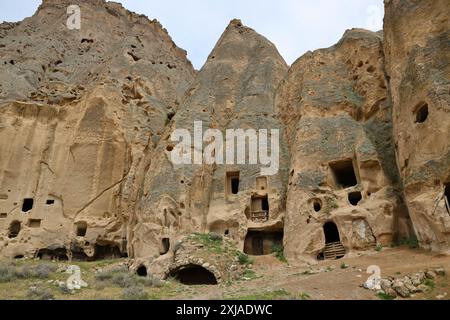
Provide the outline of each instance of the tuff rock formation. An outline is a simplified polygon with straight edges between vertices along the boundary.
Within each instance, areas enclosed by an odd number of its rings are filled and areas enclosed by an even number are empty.
[[[290,262],[333,259],[417,235],[422,246],[448,253],[450,224],[450,145],[449,1],[387,0],[384,32],[350,29],[334,47],[306,53],[289,68],[271,42],[237,20],[231,21],[201,70],[195,71],[183,51],[176,46],[159,23],[125,10],[121,5],[101,0],[89,1],[44,0],[35,15],[18,23],[0,24],[0,257],[27,257],[85,259],[130,256],[132,268],[143,274],[149,272],[164,277],[200,267],[217,281],[228,279],[239,270],[235,248],[251,255],[263,255],[282,250]],[[200,144],[181,150],[190,155],[197,155],[215,138],[210,129],[216,129],[225,136],[227,129],[260,130],[279,130],[279,170],[273,175],[261,175],[261,164],[174,164],[170,157],[179,150],[171,135],[178,129],[188,129],[193,135],[195,121],[203,123],[197,133],[211,134]],[[67,30],[67,6],[76,4],[81,7],[82,21],[81,30]],[[204,247],[220,238],[225,249]],[[205,244],[195,238],[211,232]],[[208,149],[215,156],[226,151]]]
[[[386,1],[385,34],[384,49],[386,57],[386,70],[390,78],[393,103],[393,131],[398,165],[404,186],[404,194],[417,237],[423,247],[439,251],[449,251],[450,239],[450,70],[450,5],[448,1],[428,1]]]

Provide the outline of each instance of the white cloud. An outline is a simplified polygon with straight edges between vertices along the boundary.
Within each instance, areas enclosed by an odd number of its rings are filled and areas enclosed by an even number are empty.
[[[382,0],[232,0],[116,0],[131,10],[159,20],[168,31],[178,46],[188,51],[188,55],[197,69],[201,67],[230,20],[238,17],[245,24],[265,36],[277,46],[280,52],[289,64],[307,51],[330,46],[337,42],[341,37],[346,29],[356,27],[372,29],[376,31],[382,28],[383,6]],[[39,0],[7,1],[1,0],[0,5],[0,20],[17,21],[33,14],[40,2]]]

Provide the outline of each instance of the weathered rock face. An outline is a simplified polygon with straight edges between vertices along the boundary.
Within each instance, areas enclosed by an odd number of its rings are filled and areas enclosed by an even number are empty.
[[[386,1],[385,35],[358,29],[348,30],[336,46],[305,54],[289,69],[272,43],[237,20],[231,21],[202,69],[198,73],[158,23],[127,11],[119,5],[101,0],[87,1],[45,0],[35,15],[19,23],[2,23],[0,32],[0,257],[32,256],[91,259],[123,255],[133,257],[132,266],[162,276],[200,265],[221,282],[235,272],[233,250],[222,266],[220,254],[209,263],[208,253],[190,240],[189,234],[211,232],[238,249],[253,255],[269,254],[284,245],[286,257],[292,262],[337,257],[413,235],[408,209],[422,246],[448,252],[450,215],[449,109],[449,54],[448,1]],[[227,135],[226,129],[255,130],[244,132],[253,137],[268,129],[269,140],[279,132],[279,169],[274,175],[261,172],[261,157],[258,164],[232,164],[207,164],[201,153],[228,161],[225,150],[209,148],[211,142]],[[198,121],[197,134],[210,134],[199,144],[182,150],[194,164],[175,164],[170,160],[179,145],[170,136],[179,128],[193,136]],[[66,29],[67,7],[74,4],[81,6],[81,30]]]
[[[383,68],[384,64],[381,34],[357,29],[347,32],[338,44],[328,49],[319,50],[301,57],[291,68],[288,76],[281,86],[277,98],[281,114],[287,126],[286,134],[291,148],[291,163],[287,205],[284,243],[288,258],[306,258],[316,259],[319,254],[323,254],[327,244],[341,242],[347,252],[370,248],[377,243],[386,244],[393,240],[395,221],[408,222],[396,218],[400,201],[395,191],[398,186],[398,177],[391,137],[391,103]],[[341,246],[339,256],[343,252]]]
[[[412,1],[395,1],[385,1],[386,14],[384,31],[385,37],[384,46],[386,57],[386,70],[389,75],[394,108],[393,113],[394,133],[398,164],[404,184],[405,196],[416,233],[422,246],[433,250],[448,251],[450,243],[450,140],[450,22],[450,5],[448,1]]]
[[[215,47],[187,95],[178,112],[172,120],[154,154],[143,185],[143,194],[132,225],[133,231],[130,241],[134,255],[143,259],[137,259],[135,263],[151,263],[158,265],[167,258],[159,248],[164,239],[169,239],[172,246],[184,235],[193,232],[204,232],[211,231],[228,236],[237,241],[240,248],[244,250],[244,244],[248,231],[275,230],[282,234],[286,178],[285,170],[280,170],[277,174],[270,176],[260,176],[260,165],[174,165],[171,161],[171,152],[174,146],[169,136],[176,129],[187,129],[194,132],[194,121],[202,121],[201,133],[209,129],[218,129],[222,131],[225,139],[225,129],[282,129],[275,112],[274,103],[274,95],[278,84],[287,71],[287,66],[273,45],[269,41],[252,30],[242,25],[240,21],[234,19],[229,25]],[[286,148],[282,146],[280,154],[281,168],[286,168]],[[261,208],[266,198],[270,208]],[[201,152],[202,147],[194,146],[196,152]],[[263,214],[261,222],[254,217]],[[263,215],[270,210],[269,216]]]
[[[71,248],[75,256],[126,255],[127,223],[137,197],[140,176],[145,168],[144,155],[151,153],[167,122],[167,115],[175,111],[184,93],[193,80],[195,73],[183,50],[178,49],[158,23],[129,12],[117,4],[98,1],[44,1],[34,16],[14,25],[2,25],[0,63],[1,114],[0,119],[0,249],[3,256],[32,256],[43,249]],[[67,17],[66,11],[69,4],[79,4],[82,12],[82,30],[68,30],[65,25]]]

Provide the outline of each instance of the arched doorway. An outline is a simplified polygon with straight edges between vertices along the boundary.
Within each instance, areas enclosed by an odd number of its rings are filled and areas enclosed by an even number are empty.
[[[323,259],[328,260],[334,260],[339,259],[344,257],[346,252],[344,247],[340,241],[340,236],[339,231],[337,225],[333,222],[328,222],[324,224],[323,229],[325,237],[325,247],[324,252],[318,255]]]
[[[323,227],[324,232],[326,241],[326,244],[337,242],[339,242],[340,241],[340,237],[338,229],[335,223],[331,222],[327,222]]]
[[[185,285],[216,285],[218,284],[217,280],[215,276],[212,272],[201,266],[192,264],[184,266],[170,272],[169,276],[174,278],[181,283]]]

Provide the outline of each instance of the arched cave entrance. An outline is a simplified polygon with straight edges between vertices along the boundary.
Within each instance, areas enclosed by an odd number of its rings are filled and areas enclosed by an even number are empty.
[[[216,278],[214,274],[205,268],[198,265],[191,264],[182,267],[171,272],[168,276],[174,278],[181,283],[185,285],[217,285],[218,283]]]
[[[272,231],[268,232],[264,231],[248,231],[245,241],[244,246],[244,253],[251,255],[257,256],[268,255],[273,254],[275,246],[282,246],[283,242],[283,230],[279,231]]]
[[[340,237],[338,229],[335,223],[331,222],[327,222],[323,227],[324,232],[326,241],[326,244],[337,242],[339,242],[340,241]]]
[[[141,277],[147,277],[147,270],[146,266],[142,265],[141,266],[140,265],[136,271],[136,274]]]
[[[164,238],[161,240],[160,255],[164,255],[168,253],[170,249],[170,239],[168,238]]]
[[[318,260],[334,260],[339,259],[344,257],[346,253],[345,249],[340,240],[339,230],[334,222],[327,222],[323,227],[325,238],[325,244],[326,242],[325,249],[318,256]]]

